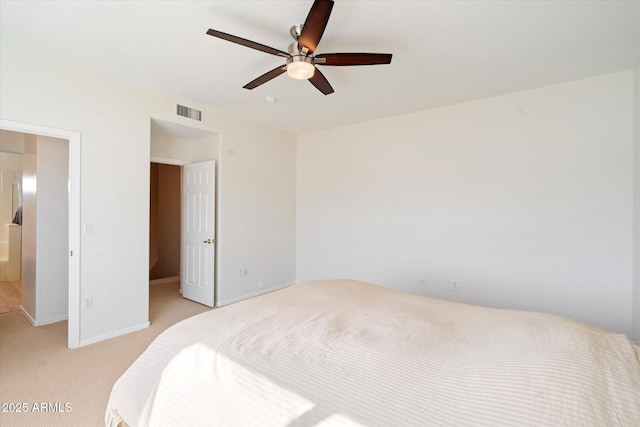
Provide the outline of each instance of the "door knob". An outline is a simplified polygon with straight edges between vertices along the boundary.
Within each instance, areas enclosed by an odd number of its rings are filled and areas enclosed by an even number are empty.
[[[204,240],[203,243],[211,244],[215,243],[215,239],[206,239],[208,240]]]

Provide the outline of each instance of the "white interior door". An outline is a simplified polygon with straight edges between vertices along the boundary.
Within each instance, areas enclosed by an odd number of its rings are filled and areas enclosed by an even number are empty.
[[[215,237],[215,160],[188,164],[183,166],[182,198],[182,231],[181,284],[182,296],[210,307],[214,306]]]

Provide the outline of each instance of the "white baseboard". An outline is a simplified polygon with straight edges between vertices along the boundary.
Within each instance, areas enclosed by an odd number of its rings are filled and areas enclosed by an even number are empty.
[[[169,277],[156,279],[149,280],[149,284],[151,285],[167,283],[171,282],[180,281],[180,276],[171,276],[173,277]]]
[[[124,329],[85,340],[81,340],[78,346],[79,347],[85,346],[119,336],[147,328],[150,326],[150,322],[148,321],[143,324]]]
[[[246,299],[254,297],[268,293],[294,285],[296,282],[287,283],[268,288],[261,290],[257,292],[230,299],[216,301],[215,306],[219,307],[237,302]]]
[[[49,324],[56,323],[61,321],[68,320],[68,315],[62,315],[60,316],[38,321],[34,326],[41,326]]]
[[[64,315],[50,318],[48,319],[37,321],[30,315],[22,305],[19,306],[21,312],[25,316],[32,326],[37,327],[46,325],[59,322],[61,321],[68,320],[68,315]]]
[[[32,326],[36,326],[35,321],[22,305],[19,306],[21,313],[25,316]]]

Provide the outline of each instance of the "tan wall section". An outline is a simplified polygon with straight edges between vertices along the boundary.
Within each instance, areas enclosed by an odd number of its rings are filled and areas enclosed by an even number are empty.
[[[151,271],[158,261],[158,167],[159,165],[155,163],[151,163],[150,168],[150,227],[149,234],[150,238],[149,247],[149,271]]]
[[[157,261],[150,271],[150,279],[156,279],[180,275],[180,233],[181,219],[180,214],[181,170],[179,166],[160,164],[152,164],[152,171],[151,178],[156,180],[155,186],[157,190],[155,192],[153,181],[151,188],[151,229],[155,234],[155,239],[157,251]],[[154,242],[153,236],[149,244]],[[156,220],[156,227],[152,225]],[[154,173],[154,169],[158,170]]]

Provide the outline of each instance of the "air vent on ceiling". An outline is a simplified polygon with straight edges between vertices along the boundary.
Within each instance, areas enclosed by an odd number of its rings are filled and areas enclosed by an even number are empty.
[[[178,104],[177,105],[177,115],[185,117],[199,121],[202,121],[202,112],[198,110]]]

